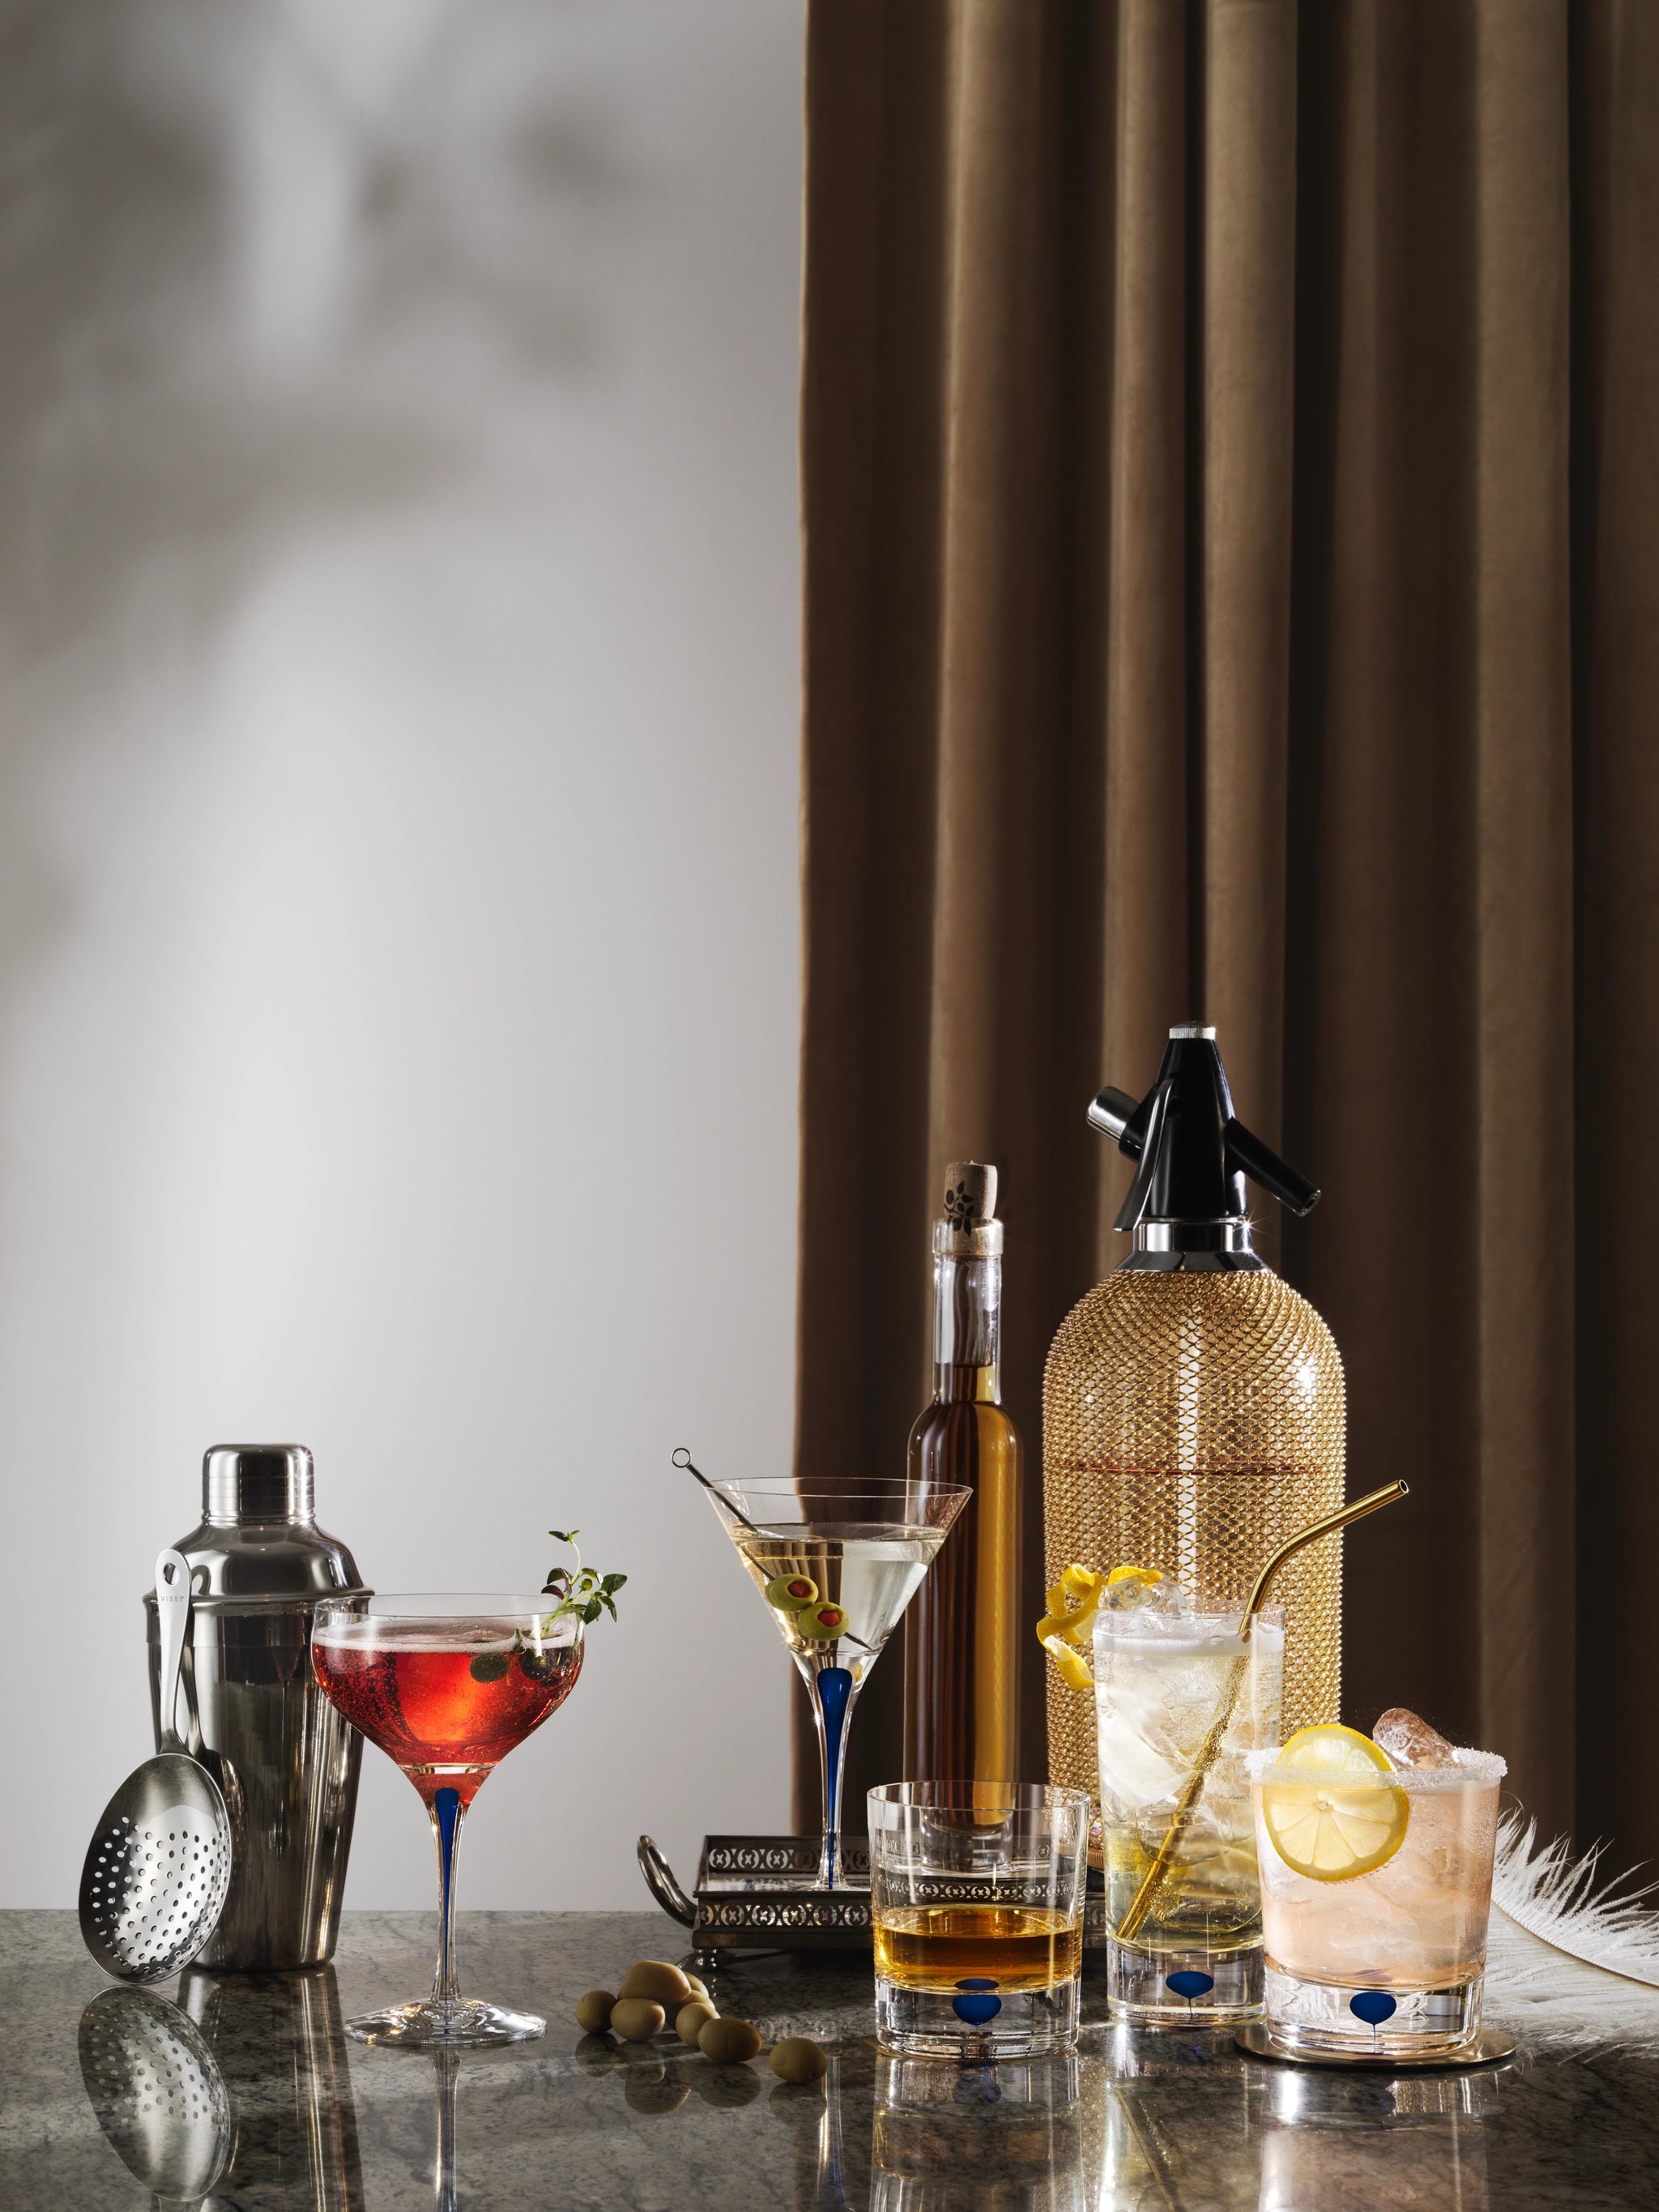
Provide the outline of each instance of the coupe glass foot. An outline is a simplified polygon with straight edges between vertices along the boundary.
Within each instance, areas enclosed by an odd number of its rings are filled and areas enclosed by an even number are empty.
[[[371,2045],[420,2049],[459,2048],[520,2042],[541,2036],[546,2028],[544,2018],[477,2001],[436,2002],[429,2000],[395,2006],[349,2021],[345,2031],[355,2039]]]

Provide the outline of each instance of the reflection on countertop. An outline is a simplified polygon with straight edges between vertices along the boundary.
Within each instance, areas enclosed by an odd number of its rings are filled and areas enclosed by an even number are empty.
[[[0,1914],[0,1958],[10,2000],[0,2025],[5,2098],[0,2206],[72,2203],[88,2212],[130,2212],[156,2203],[276,2212],[489,2212],[547,2203],[564,2212],[1299,2212],[1371,2203],[1468,2212],[1659,2203],[1647,2145],[1659,2087],[1659,1996],[1631,1985],[1613,2032],[1571,2027],[1553,1969],[1503,2018],[1522,2038],[1516,2059],[1476,2074],[1309,2071],[1243,2057],[1224,2033],[1148,2034],[1109,2025],[1099,1991],[1085,1980],[1087,2025],[1076,2058],[971,2068],[890,2058],[873,2045],[868,1968],[855,1959],[754,1958],[719,1968],[716,2001],[755,2020],[766,2035],[815,2034],[833,2053],[827,2081],[803,2089],[775,2082],[763,2064],[720,2069],[678,2045],[623,2048],[566,2025],[582,1989],[610,1984],[636,1956],[676,1954],[675,1929],[656,1915],[478,1915],[465,1930],[469,1981],[480,1993],[535,2005],[551,2022],[543,2042],[445,2060],[350,2043],[343,2017],[423,1986],[430,1929],[420,1915],[349,1916],[336,1970],[281,1978],[188,1973],[176,1990],[112,1989],[83,1956],[72,1914]]]

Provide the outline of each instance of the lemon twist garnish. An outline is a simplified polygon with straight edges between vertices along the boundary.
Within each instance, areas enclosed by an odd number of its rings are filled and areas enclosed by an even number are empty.
[[[1074,1562],[1046,1593],[1047,1613],[1036,1626],[1036,1636],[1054,1660],[1063,1680],[1074,1690],[1087,1691],[1094,1686],[1092,1673],[1077,1647],[1086,1647],[1091,1638],[1095,1615],[1109,1588],[1128,1578],[1149,1584],[1159,1580],[1156,1571],[1131,1565],[1118,1565],[1103,1577]]]
[[[1324,1724],[1298,1730],[1282,1747],[1278,1765],[1261,1779],[1262,1818],[1279,1856],[1294,1872],[1325,1883],[1355,1879],[1385,1864],[1400,1849],[1407,1831],[1410,1808],[1407,1792],[1384,1778],[1395,1771],[1386,1754],[1372,1740],[1339,1724]]]

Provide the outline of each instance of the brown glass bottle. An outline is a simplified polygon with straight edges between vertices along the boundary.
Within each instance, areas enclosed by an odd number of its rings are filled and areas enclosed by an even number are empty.
[[[1022,1451],[1018,1432],[1000,1403],[1000,1342],[1002,1224],[994,1218],[995,1170],[959,1162],[948,1169],[945,1216],[934,1224],[934,1396],[912,1428],[908,1452],[909,1478],[964,1485],[974,1492],[929,1571],[906,1617],[904,1759],[908,1779],[1004,1781],[1018,1778],[1018,1680]]]

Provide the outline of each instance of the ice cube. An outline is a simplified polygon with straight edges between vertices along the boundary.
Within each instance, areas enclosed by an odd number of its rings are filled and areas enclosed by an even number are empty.
[[[1158,1612],[1163,1618],[1172,1620],[1192,1618],[1194,1609],[1187,1591],[1180,1583],[1166,1574],[1161,1574],[1153,1595]]]
[[[1136,1575],[1126,1575],[1116,1581],[1109,1583],[1100,1598],[1100,1609],[1115,1613],[1137,1612],[1155,1606],[1158,1599],[1158,1582],[1146,1580]]]
[[[1131,1716],[1102,1698],[1098,1709],[1099,1760],[1103,1785],[1124,1810],[1131,1812],[1175,1796],[1183,1778],[1183,1767],[1165,1759],[1137,1732]]]
[[[1163,1619],[1174,1620],[1190,1616],[1192,1609],[1188,1595],[1178,1582],[1159,1570],[1126,1574],[1109,1583],[1101,1601],[1101,1609],[1116,1613],[1146,1612]]]
[[[1372,1738],[1399,1767],[1446,1767],[1455,1764],[1455,1747],[1418,1715],[1406,1708],[1392,1708],[1381,1716],[1372,1729]]]

